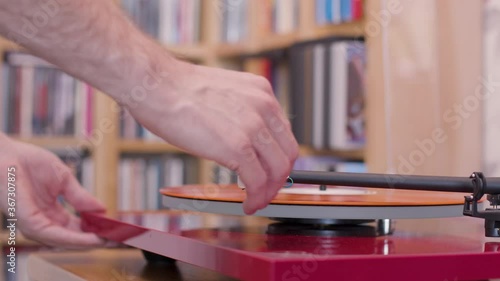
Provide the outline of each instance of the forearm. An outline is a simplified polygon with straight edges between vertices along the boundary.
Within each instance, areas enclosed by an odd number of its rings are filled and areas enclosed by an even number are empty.
[[[168,79],[169,67],[175,67],[176,60],[154,41],[138,30],[127,18],[119,7],[112,0],[20,0],[16,1],[8,0],[0,0],[0,35],[25,47],[37,55],[55,64],[76,77],[86,81],[108,94],[121,103],[129,103],[131,94],[142,84],[146,84],[146,88],[159,78],[164,80]]]

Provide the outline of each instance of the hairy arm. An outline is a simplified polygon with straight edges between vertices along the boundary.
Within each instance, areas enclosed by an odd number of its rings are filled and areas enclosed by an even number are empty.
[[[0,32],[4,37],[25,47],[35,54],[57,65],[72,75],[88,82],[111,96],[120,103],[126,104],[129,100],[135,86],[153,71],[164,73],[177,62],[154,41],[138,30],[128,19],[114,1],[78,0],[22,0],[16,1],[0,0]]]
[[[57,65],[69,73],[93,85],[109,95],[128,109],[134,118],[151,131],[171,143],[195,155],[212,160],[237,172],[246,187],[247,198],[243,205],[245,212],[251,214],[264,207],[271,201],[285,182],[298,155],[298,145],[291,131],[290,125],[273,93],[272,87],[266,79],[252,74],[193,65],[176,59],[160,45],[137,29],[115,3],[109,0],[0,0],[0,34],[30,50],[35,54]]]

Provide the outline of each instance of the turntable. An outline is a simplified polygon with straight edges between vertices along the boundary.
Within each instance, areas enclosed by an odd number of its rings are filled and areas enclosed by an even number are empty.
[[[497,208],[500,180],[493,178],[486,179],[481,173],[474,173],[469,177],[400,176],[388,178],[389,175],[294,171],[290,176],[290,186],[282,189],[269,206],[252,216],[243,216],[241,205],[246,192],[236,185],[192,185],[162,189],[164,204],[170,209],[162,212],[127,212],[115,214],[82,213],[83,228],[106,238],[143,250],[146,259],[152,262],[173,262],[177,260],[203,267],[243,280],[481,280],[500,277],[500,239]],[[493,208],[485,208],[484,194]]]

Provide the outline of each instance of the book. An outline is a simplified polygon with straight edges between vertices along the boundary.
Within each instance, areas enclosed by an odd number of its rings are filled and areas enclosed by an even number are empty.
[[[161,155],[124,155],[119,162],[117,205],[119,210],[125,211],[136,210],[155,210],[163,208],[160,192],[161,188],[191,184],[195,184],[199,182],[199,176],[198,161],[193,157],[189,155],[181,155],[173,153],[169,153]]]
[[[316,24],[320,26],[330,24],[339,24],[343,23],[350,22],[362,19],[363,15],[363,0],[315,0],[315,18]]]
[[[329,148],[332,149],[342,150],[359,149],[363,147],[365,143],[364,96],[364,86],[365,50],[363,42],[351,41],[337,42],[331,44],[331,53],[332,75],[330,97],[330,107],[331,109],[329,117],[330,124],[329,139]]]
[[[175,44],[184,45],[195,44],[200,41],[201,7],[203,1],[199,0],[125,0],[121,2],[122,8],[136,26],[150,36],[162,43],[170,45]]]
[[[314,41],[294,46],[290,49],[289,92],[290,108],[292,129],[299,144],[310,146],[318,150],[324,149],[345,150],[360,149],[365,145],[364,91],[365,47],[362,41],[346,38],[333,38],[329,40]]]
[[[293,169],[296,170],[319,171],[344,172],[363,173],[367,171],[366,164],[362,161],[355,161],[332,156],[318,156],[315,155],[311,156],[301,156],[295,161]]]
[[[5,57],[6,62],[2,68],[2,76],[4,80],[2,97],[0,104],[4,110],[0,114],[0,129],[8,134],[15,135],[26,138],[37,136],[61,136],[84,137],[90,134],[92,123],[92,107],[91,98],[93,91],[91,86],[74,78],[56,67],[47,63],[40,59],[24,52],[8,52]]]
[[[312,75],[313,79],[312,96],[312,131],[311,144],[313,148],[318,149],[324,148],[325,132],[325,125],[324,127],[325,119],[325,81],[324,83],[327,66],[325,61],[326,51],[326,46],[323,44],[316,44],[313,48],[313,66]]]

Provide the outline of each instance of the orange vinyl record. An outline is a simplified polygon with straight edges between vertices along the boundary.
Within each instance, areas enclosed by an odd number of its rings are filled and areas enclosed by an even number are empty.
[[[326,190],[320,190],[318,185],[294,184],[291,188],[282,188],[277,195],[266,208],[259,211],[254,215],[269,217],[283,218],[340,219],[382,219],[405,218],[422,218],[462,216],[464,197],[469,193],[442,192],[349,187],[328,186]],[[235,215],[244,215],[241,204],[246,199],[246,192],[234,184],[227,185],[211,184],[204,185],[188,185],[176,187],[168,187],[161,189],[164,204],[167,208]]]
[[[297,205],[315,205],[338,206],[412,206],[461,205],[464,203],[464,195],[471,195],[467,193],[433,192],[425,191],[384,189],[328,186],[327,190],[321,191],[317,185],[297,184],[289,188],[282,188],[275,198],[271,203],[274,204]],[[245,191],[240,188],[235,184],[228,185],[210,184],[204,185],[190,185],[162,188],[161,193],[166,196],[180,198],[242,203],[246,197]]]

